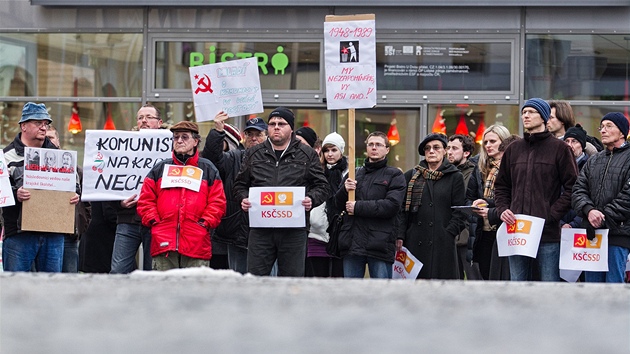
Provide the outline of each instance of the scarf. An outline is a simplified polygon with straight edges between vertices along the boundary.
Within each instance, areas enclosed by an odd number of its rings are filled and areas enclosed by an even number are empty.
[[[484,185],[484,189],[483,196],[486,200],[490,199],[494,199],[494,185],[497,175],[499,171],[500,164],[500,160],[491,159],[490,162],[492,166],[486,178]]]
[[[416,170],[409,182],[407,188],[407,192],[405,202],[405,211],[407,212],[411,210],[416,212],[420,205],[424,187],[426,180],[438,180],[443,177],[443,173],[439,171],[433,171],[420,165],[418,165],[413,168]]]

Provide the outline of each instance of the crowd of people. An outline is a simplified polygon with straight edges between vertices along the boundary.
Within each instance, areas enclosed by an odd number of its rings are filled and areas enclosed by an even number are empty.
[[[568,102],[531,98],[519,110],[525,134],[521,138],[499,123],[489,126],[482,134],[480,152],[474,156],[475,144],[470,136],[429,133],[418,146],[419,164],[405,172],[388,164],[389,140],[384,132],[370,132],[365,141],[365,162],[350,172],[345,140],[335,131],[321,139],[311,127],[295,128],[295,113],[284,107],[276,107],[266,119],[259,117],[247,120],[243,133],[227,122],[228,114],[219,112],[201,150],[198,124],[186,120],[169,127],[163,123],[158,109],[148,104],[137,110],[137,129],[169,129],[173,134],[172,158],[156,164],[144,179],[141,192],[121,201],[79,203],[80,185],[69,203],[78,204],[78,223],[74,235],[20,230],[21,203],[30,198],[30,192],[23,187],[24,147],[60,148],[44,104],[26,103],[19,123],[21,131],[4,152],[17,205],[4,208],[4,235],[3,258],[5,271],[92,272],[123,274],[137,269],[156,270],[205,266],[230,269],[243,274],[311,277],[392,278],[392,264],[403,246],[424,264],[417,278],[423,279],[515,280],[561,281],[559,265],[561,228],[584,228],[592,239],[596,229],[609,229],[608,272],[584,272],[583,282],[624,282],[630,243],[630,149],[626,141],[629,130],[628,118],[621,112],[612,112],[602,116],[598,137],[591,136],[576,122]],[[252,187],[304,187],[305,198],[298,202],[306,216],[305,227],[277,227],[272,220],[263,227],[250,227],[248,212],[253,206],[249,192]],[[518,213],[545,219],[536,259],[518,255],[499,257],[496,232],[501,223],[514,224]],[[197,189],[161,185],[165,169],[172,164],[201,172],[201,186]],[[333,221],[342,221],[335,238],[338,254],[332,255],[327,251]],[[143,265],[135,263],[139,245],[143,245]],[[474,206],[471,216],[453,206]]]

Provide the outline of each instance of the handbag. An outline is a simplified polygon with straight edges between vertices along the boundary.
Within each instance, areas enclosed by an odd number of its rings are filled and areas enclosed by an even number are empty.
[[[344,211],[339,214],[334,215],[331,221],[328,229],[329,237],[328,242],[326,246],[326,250],[329,255],[338,258],[340,258],[339,240],[339,236],[343,223],[345,212]]]

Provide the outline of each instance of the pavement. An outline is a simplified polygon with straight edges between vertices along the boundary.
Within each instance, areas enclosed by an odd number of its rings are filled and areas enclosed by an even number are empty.
[[[36,273],[0,273],[0,353],[177,353],[522,353],[630,353],[630,286],[623,284],[445,281],[419,281],[356,279],[315,279],[242,276],[233,272],[198,269],[163,272],[135,272],[129,275],[56,274]]]

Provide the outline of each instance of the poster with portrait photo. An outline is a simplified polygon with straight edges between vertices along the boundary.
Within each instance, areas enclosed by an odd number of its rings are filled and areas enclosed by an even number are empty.
[[[77,152],[70,150],[63,150],[25,147],[25,154],[24,188],[29,189],[76,192],[76,174]]]

